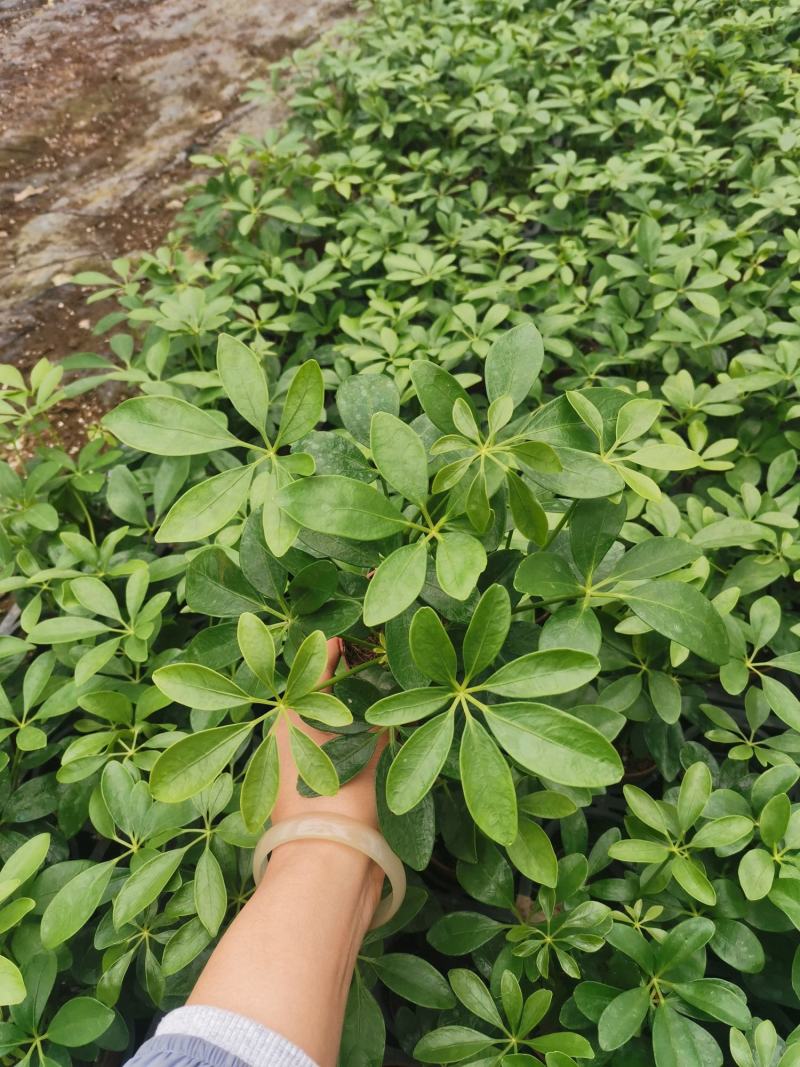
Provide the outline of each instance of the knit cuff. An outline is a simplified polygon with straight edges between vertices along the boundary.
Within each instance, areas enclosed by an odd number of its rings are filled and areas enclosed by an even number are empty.
[[[188,1005],[169,1012],[160,1023],[156,1035],[177,1034],[198,1037],[220,1048],[255,1067],[316,1067],[318,1066],[301,1050],[285,1038],[255,1021],[229,1011],[214,1007],[198,1005]]]

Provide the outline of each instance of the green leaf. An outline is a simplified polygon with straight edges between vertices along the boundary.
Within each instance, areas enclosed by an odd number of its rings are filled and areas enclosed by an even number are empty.
[[[668,858],[669,850],[665,844],[644,839],[626,839],[613,843],[608,850],[608,854],[612,858],[631,863],[659,863]]]
[[[633,546],[619,559],[603,579],[604,583],[612,580],[624,581],[652,579],[689,565],[702,554],[694,545],[688,542],[668,537],[654,537]]]
[[[784,722],[794,730],[800,731],[800,701],[786,685],[778,680],[762,673],[761,680],[762,688],[768,704],[774,713]],[[29,639],[36,640],[29,634]]]
[[[571,691],[582,687],[594,678],[600,670],[600,664],[596,657],[588,653],[569,649],[548,649],[527,654],[503,666],[482,683],[484,688],[500,696],[529,698],[553,695]]]
[[[480,977],[472,971],[464,968],[458,968],[451,971],[448,977],[453,990],[459,1000],[469,1012],[498,1029],[503,1029],[503,1023],[493,997]]]
[[[491,347],[486,357],[484,374],[487,396],[491,402],[505,394],[510,395],[516,407],[521,403],[529,393],[540,372],[544,356],[544,347],[541,335],[532,322],[527,322],[506,331]]]
[[[470,715],[467,719],[461,741],[459,763],[462,786],[467,807],[478,828],[493,840],[509,846],[517,837],[517,805],[513,779],[506,760],[484,727]]]
[[[454,716],[450,711],[436,717],[418,728],[405,743],[394,760],[387,776],[387,799],[390,809],[396,814],[403,814],[415,806],[430,789],[441,771],[450,749],[454,732]]]
[[[162,693],[171,700],[189,707],[210,711],[225,710],[251,702],[251,698],[232,680],[216,671],[198,664],[188,663],[176,663],[157,669],[153,675],[153,681]]]
[[[705,917],[695,917],[683,921],[672,927],[658,946],[656,952],[656,965],[660,972],[667,972],[678,967],[693,955],[701,950],[712,938],[715,932],[715,923]]]
[[[570,544],[573,558],[584,577],[589,579],[611,548],[625,520],[627,509],[624,500],[615,503],[607,499],[578,501],[570,519]]]
[[[46,907],[42,917],[40,933],[44,948],[52,949],[64,943],[85,926],[101,901],[116,866],[116,860],[90,866],[79,873],[61,887]]]
[[[690,896],[709,906],[713,906],[716,902],[716,892],[701,867],[696,861],[682,856],[679,856],[672,860],[670,870],[675,879]]]
[[[691,586],[684,583],[667,580],[650,581],[623,595],[622,599],[645,623],[657,632],[685,647],[700,657],[716,664],[725,664],[729,657],[728,637],[723,620],[705,597]]]
[[[742,856],[738,868],[738,876],[741,887],[748,900],[755,901],[762,899],[768,895],[772,887],[775,874],[775,865],[771,855],[763,849],[756,848],[747,852]]]
[[[142,396],[126,400],[103,418],[103,423],[120,441],[140,451],[165,456],[181,456],[200,455],[242,444],[229,433],[215,416],[178,398],[169,396]]]
[[[416,601],[424,585],[427,567],[427,544],[421,540],[400,547],[384,559],[378,567],[369,582],[364,602],[363,616],[365,625],[370,628],[378,626],[400,614]]]
[[[104,1034],[115,1018],[115,1012],[94,998],[88,997],[76,997],[63,1004],[52,1019],[47,1030],[47,1038],[58,1045],[71,1048],[89,1044]]]
[[[618,411],[616,422],[616,445],[630,442],[645,434],[659,415],[663,407],[663,402],[655,399],[636,398],[624,404]]]
[[[476,538],[458,531],[446,531],[441,534],[437,542],[436,559],[436,574],[439,584],[446,594],[458,600],[466,600],[475,587],[481,573],[485,570],[487,563],[486,551],[483,546]]]
[[[788,827],[792,812],[792,806],[787,794],[781,793],[771,798],[762,809],[759,819],[759,832],[762,840],[767,847],[771,848],[778,845],[785,835]]]
[[[223,388],[234,407],[244,419],[260,433],[264,433],[269,406],[269,394],[268,385],[261,361],[252,349],[236,338],[226,334],[221,334],[218,339],[217,352],[217,368]]]
[[[26,987],[22,974],[14,962],[4,956],[0,955],[0,1006],[18,1005],[26,999]]]
[[[444,433],[452,434],[458,432],[452,417],[453,407],[457,399],[461,399],[472,409],[470,398],[456,379],[446,371],[435,364],[424,360],[414,360],[409,368],[413,384],[425,413],[433,424]]]
[[[533,492],[523,480],[512,471],[508,469],[506,476],[509,493],[509,502],[515,526],[523,536],[539,545],[544,545],[548,532],[548,524],[547,515]]]
[[[392,694],[379,700],[368,709],[365,716],[367,722],[381,726],[398,726],[419,721],[437,712],[452,699],[451,690],[445,687],[425,687]]]
[[[339,789],[339,779],[335,768],[328,754],[304,732],[290,725],[290,742],[292,755],[300,778],[316,793],[322,796],[333,796]]]
[[[751,1017],[744,994],[738,995],[727,982],[712,978],[703,978],[691,982],[675,983],[672,987],[679,997],[691,1006],[724,1023],[747,1031],[751,1025]]]
[[[263,602],[259,593],[244,576],[222,548],[214,547],[198,553],[188,564],[186,575],[186,594],[188,606],[196,613],[221,617],[235,617],[244,612],[257,612],[263,609]]]
[[[464,637],[462,649],[466,681],[476,676],[493,663],[505,643],[511,624],[511,606],[508,593],[504,587],[495,583],[484,592],[473,614]]]
[[[426,499],[428,491],[428,470],[426,449],[418,434],[409,426],[394,415],[387,412],[377,412],[372,418],[370,433],[370,446],[375,464],[383,479],[406,499],[419,505]]]
[[[444,684],[455,682],[457,665],[455,649],[438,616],[430,607],[423,607],[416,612],[412,620],[409,635],[411,652],[417,667],[427,677]]]
[[[150,779],[150,790],[155,799],[168,803],[178,803],[196,795],[212,783],[232,760],[241,744],[253,728],[254,724],[250,722],[215,728],[190,735],[176,742],[160,755],[153,767]]]
[[[324,402],[324,384],[321,370],[316,360],[310,359],[301,365],[292,379],[285,399],[279,428],[275,444],[275,448],[294,443],[313,430],[321,416]]]
[[[718,918],[715,921],[716,930],[710,945],[716,955],[731,967],[742,973],[755,974],[763,970],[766,961],[764,951],[756,934],[744,923],[732,919]]]
[[[508,855],[515,867],[534,882],[552,888],[556,887],[558,879],[558,862],[552,845],[548,836],[538,824],[526,818],[520,818],[517,836],[508,849]]]
[[[622,491],[624,487],[623,480],[615,468],[592,453],[563,446],[554,449],[561,464],[561,470],[557,472],[545,471],[532,466],[525,467],[532,481],[553,493],[575,499],[589,499],[612,496]]]
[[[413,1051],[413,1057],[423,1063],[444,1064],[456,1063],[469,1057],[474,1057],[494,1044],[494,1039],[468,1027],[460,1026],[446,1026],[429,1032],[418,1041]]]
[[[652,1027],[653,1050],[655,1058],[656,1067],[709,1067],[704,1055],[705,1049],[698,1044],[697,1035],[697,1027],[667,1004],[662,1004],[655,1011]]]
[[[312,720],[314,724],[320,723],[333,728],[337,728],[350,725],[353,720],[352,714],[345,704],[332,694],[325,692],[311,692],[302,697],[295,698],[293,702],[293,709],[301,716],[306,719]]]
[[[247,499],[253,474],[253,466],[232,468],[205,480],[192,487],[173,504],[160,526],[156,536],[157,543],[178,543],[201,540],[210,536],[230,522],[243,506]]]
[[[550,552],[541,552],[529,556],[523,560],[516,572],[514,580],[514,588],[523,593],[548,599],[578,597],[582,592],[582,588],[566,561]]]
[[[668,472],[689,470],[702,465],[702,459],[700,455],[691,449],[681,445],[675,445],[655,443],[644,446],[634,453],[625,457],[626,461],[632,462],[651,469]]]
[[[210,848],[206,847],[201,854],[195,870],[194,883],[194,901],[197,914],[209,934],[213,937],[217,934],[227,911],[228,894],[220,865]]]
[[[428,933],[428,940],[434,949],[447,955],[459,956],[468,954],[485,944],[504,931],[507,926],[490,917],[476,912],[458,912],[445,915],[436,921]]]
[[[545,1053],[549,1062],[548,1067],[553,1063],[552,1056],[559,1055],[590,1059],[594,1056],[592,1047],[586,1038],[578,1034],[562,1031],[547,1034],[530,1040],[530,1046],[537,1051]]]
[[[380,756],[376,770],[376,793],[379,827],[389,845],[404,863],[418,871],[424,870],[430,862],[436,838],[436,818],[434,801],[431,794],[427,794],[420,803],[402,815],[396,815],[389,809],[386,797],[386,781],[392,758],[391,750],[387,747]]]
[[[262,830],[273,809],[278,794],[280,767],[276,739],[271,732],[262,741],[248,764],[241,790],[240,805],[243,820],[248,830],[254,833]]]
[[[581,420],[591,431],[601,446],[603,442],[603,432],[604,428],[602,414],[596,407],[591,399],[583,393],[573,390],[567,390],[566,395],[567,399]]]
[[[310,693],[322,680],[328,661],[327,639],[321,630],[316,630],[307,636],[298,649],[292,662],[286,685],[284,699],[289,704]]]
[[[337,407],[344,426],[359,443],[368,446],[370,441],[371,422],[375,412],[388,412],[396,417],[400,412],[400,399],[397,387],[392,379],[384,375],[364,374],[351,374],[338,388],[336,399]]]
[[[647,1015],[650,1005],[650,995],[647,987],[642,986],[623,992],[609,1003],[600,1017],[598,1025],[598,1038],[601,1049],[611,1051],[623,1046],[638,1033]]]
[[[279,506],[301,526],[319,532],[358,541],[377,540],[399,532],[408,524],[396,507],[376,489],[355,480],[334,475],[321,475],[293,482],[281,489],[277,497]]]
[[[530,772],[560,784],[597,788],[619,781],[623,773],[622,763],[613,747],[601,733],[588,724],[565,712],[542,704],[525,702],[493,705],[486,709],[487,722],[495,737],[508,754]]]
[[[680,829],[684,832],[693,826],[702,813],[710,797],[713,785],[710,771],[705,763],[698,761],[687,769],[679,791],[677,806],[677,815]]]
[[[21,886],[39,869],[44,862],[49,850],[52,835],[46,832],[37,834],[26,841],[15,850],[4,864],[0,873],[0,880],[6,882],[14,880]]]
[[[430,963],[416,956],[404,953],[391,953],[371,959],[371,963],[384,985],[405,999],[423,1007],[440,1010],[445,1010],[455,1005],[455,999],[446,980]]]
[[[282,491],[293,484],[293,477],[280,462],[274,462],[271,470],[260,473],[257,482],[261,506],[262,529],[265,542],[270,552],[277,558],[284,556],[293,545],[300,531],[302,524],[298,523],[281,506],[279,500]]]
[[[121,622],[120,609],[112,592],[106,584],[94,577],[85,576],[74,580],[70,586],[73,593],[81,605],[94,614],[102,615]]]
[[[48,644],[52,645],[65,643],[76,644],[109,631],[110,627],[98,620],[66,615],[49,619],[34,625],[28,634],[28,640],[36,644]]]
[[[679,720],[682,708],[682,699],[680,686],[674,677],[660,671],[650,671],[647,676],[648,689],[654,708],[661,719],[668,724],[674,724]]]
[[[152,903],[164,889],[181,863],[186,849],[171,850],[157,855],[146,861],[133,872],[114,899],[113,910],[114,924],[118,929],[137,915]]]
[[[254,613],[244,612],[239,617],[237,628],[237,642],[247,665],[256,677],[269,689],[274,691],[275,660],[276,656],[274,641],[270,630]]]
[[[791,921],[796,928],[800,931],[800,879],[789,877],[776,879],[769,893],[769,901],[782,911]]]

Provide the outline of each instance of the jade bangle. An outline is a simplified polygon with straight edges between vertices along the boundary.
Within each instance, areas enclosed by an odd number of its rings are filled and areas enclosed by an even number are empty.
[[[267,858],[270,852],[280,845],[293,841],[305,839],[328,840],[347,845],[364,854],[374,861],[385,873],[391,888],[391,893],[380,901],[369,929],[380,927],[395,915],[403,901],[406,890],[406,878],[403,864],[378,831],[346,816],[332,813],[311,815],[303,815],[274,824],[259,840],[253,855],[253,877],[257,886],[261,880],[267,867]]]

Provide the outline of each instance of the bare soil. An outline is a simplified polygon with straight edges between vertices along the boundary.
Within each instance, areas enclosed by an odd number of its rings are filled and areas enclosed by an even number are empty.
[[[282,102],[241,104],[240,97],[248,81],[265,75],[268,63],[310,43],[337,18],[351,11],[349,0],[17,0],[0,0],[0,360],[28,368],[44,355],[54,360],[78,351],[100,350],[90,328],[110,307],[85,304],[85,293],[68,281],[77,270],[101,268],[117,256],[156,248],[169,232],[182,192],[193,171],[188,157],[225,143],[236,132],[258,133],[281,120]]]

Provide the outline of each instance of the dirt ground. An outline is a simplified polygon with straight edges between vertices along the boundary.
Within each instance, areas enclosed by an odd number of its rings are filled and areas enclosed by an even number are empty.
[[[89,330],[106,308],[85,305],[85,293],[67,281],[75,271],[103,266],[116,256],[155,248],[168,231],[191,171],[188,156],[222,144],[241,131],[256,133],[281,120],[281,102],[241,104],[240,97],[248,81],[264,76],[269,62],[310,43],[337,18],[352,11],[347,0],[0,0],[0,361],[27,368],[44,355],[53,358],[97,348]]]

